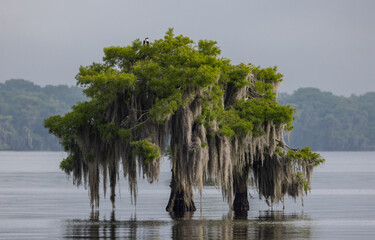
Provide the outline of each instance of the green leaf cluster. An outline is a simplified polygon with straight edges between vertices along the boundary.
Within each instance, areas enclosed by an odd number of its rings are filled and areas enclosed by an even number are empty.
[[[129,142],[130,138],[131,140],[132,133],[131,135],[131,130],[123,128],[119,128],[117,133],[118,135],[123,141],[128,142]]]
[[[208,40],[199,40],[198,44],[198,48],[199,52],[203,53],[204,55],[211,56],[216,56],[220,55],[221,51],[216,45],[217,43],[216,41]]]
[[[272,67],[262,68],[259,65],[258,67],[254,67],[252,70],[254,74],[257,79],[262,80],[267,83],[274,83],[281,82],[283,78],[283,76],[281,73],[277,72],[277,66]]]
[[[81,86],[85,89],[84,92],[87,96],[98,101],[102,104],[108,104],[115,98],[117,93],[121,93],[123,90],[134,86],[136,79],[134,75],[130,73],[126,73],[120,72],[117,69],[108,67],[105,65],[94,63],[87,67],[80,66],[79,74],[76,76],[77,84]]]
[[[298,184],[299,186],[303,186],[302,187],[306,194],[307,194],[307,193],[310,189],[310,187],[308,181],[304,176],[302,172],[297,172],[297,174],[295,176],[295,180]]]
[[[100,134],[102,139],[109,140],[113,139],[118,136],[119,132],[119,128],[112,122],[108,122],[110,123],[106,123],[98,125],[98,129],[99,133]]]
[[[221,133],[229,138],[230,138],[235,135],[240,135],[245,136],[249,134],[250,135],[252,134],[253,126],[253,122],[249,121],[245,118],[241,118],[237,111],[235,109],[231,109],[226,111],[222,111],[222,113],[219,119],[219,127]]]
[[[68,156],[68,157],[64,159],[60,162],[60,166],[59,166],[61,170],[65,172],[66,174],[70,174],[73,170],[73,165],[71,157]]]
[[[297,151],[289,150],[287,153],[287,157],[292,161],[305,162],[309,164],[311,164],[315,167],[325,162],[325,159],[319,154],[315,152],[312,152],[311,148],[310,147],[306,147],[302,149]]]
[[[258,98],[250,101],[247,101],[243,99],[239,100],[236,105],[235,108],[240,116],[242,118],[246,119],[255,123],[256,124],[260,124],[264,122],[270,121],[277,125],[284,123],[291,124],[294,119],[293,114],[295,110],[289,106],[285,106],[279,105],[274,101],[270,101],[266,99],[262,98]]]
[[[252,71],[251,67],[247,65],[242,63],[242,64],[235,66],[231,66],[229,73],[228,73],[230,81],[234,86],[238,88],[242,88],[245,86],[249,85],[250,83],[247,79],[248,74]]]
[[[145,163],[149,163],[153,161],[154,160],[159,159],[161,156],[161,152],[160,148],[156,145],[152,143],[147,139],[146,139],[139,141],[135,141],[131,142],[131,146],[133,147],[133,153],[138,156],[142,157]]]
[[[72,111],[66,114],[63,117],[59,115],[52,116],[44,120],[44,126],[49,129],[50,133],[55,135],[60,139],[65,151],[67,151],[75,146],[76,142],[76,138],[83,128],[92,127],[95,125],[97,117],[101,110],[101,106],[96,104],[94,100],[89,102],[79,102],[72,107]]]

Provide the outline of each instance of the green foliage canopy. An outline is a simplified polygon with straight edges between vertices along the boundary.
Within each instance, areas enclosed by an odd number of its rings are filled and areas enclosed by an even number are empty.
[[[199,120],[208,126],[215,119],[218,123],[218,132],[230,137],[236,134],[261,134],[259,128],[263,122],[271,121],[278,125],[286,123],[291,130],[294,110],[288,106],[281,106],[277,104],[274,89],[272,84],[281,81],[282,75],[277,72],[277,67],[263,69],[249,64],[231,65],[229,60],[218,57],[220,50],[216,45],[216,41],[200,40],[197,45],[189,38],[181,35],[174,36],[173,29],[169,29],[163,39],[156,40],[148,45],[143,45],[139,39],[135,40],[130,46],[122,47],[108,47],[104,49],[103,63],[94,63],[85,67],[81,66],[76,77],[78,85],[84,88],[84,93],[92,100],[88,102],[80,103],[73,107],[73,111],[62,117],[55,116],[45,121],[46,127],[54,134],[61,138],[66,150],[70,149],[66,139],[70,139],[79,133],[80,128],[87,125],[93,125],[105,139],[118,137],[121,127],[117,126],[116,130],[113,122],[110,128],[100,125],[105,121],[101,113],[118,95],[127,91],[140,91],[145,83],[148,93],[156,96],[155,101],[147,114],[152,121],[162,123],[183,105],[189,103],[194,96],[186,96],[187,88],[202,88],[203,113]],[[248,101],[242,99],[237,102],[233,108],[227,109],[223,105],[221,101],[228,85],[240,88],[254,85],[246,78],[251,72],[264,81],[256,81],[255,85],[261,97]]]

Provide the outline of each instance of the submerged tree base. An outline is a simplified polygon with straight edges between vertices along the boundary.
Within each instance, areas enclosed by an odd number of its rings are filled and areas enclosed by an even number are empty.
[[[172,189],[170,197],[168,204],[166,208],[166,211],[176,213],[192,212],[196,211],[196,208],[193,200],[193,196],[192,193],[188,194],[185,191],[177,190]]]
[[[187,190],[183,190],[183,188],[176,183],[176,178],[175,180],[174,175],[172,175],[171,188],[171,194],[169,198],[168,204],[165,210],[168,212],[172,212],[178,214],[178,213],[193,212],[198,209],[195,206],[193,198],[193,190],[194,189],[190,188]]]
[[[249,206],[249,202],[247,196],[247,190],[246,192],[238,193],[236,193],[235,198],[233,204],[233,211],[238,212],[245,212],[249,211],[250,207]]]

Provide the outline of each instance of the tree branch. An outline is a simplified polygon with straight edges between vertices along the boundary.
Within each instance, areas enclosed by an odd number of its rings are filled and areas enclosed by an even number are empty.
[[[292,148],[287,145],[284,141],[281,141],[277,139],[276,140],[279,144],[280,146],[284,148],[285,147],[288,149],[296,152],[300,150],[301,149],[296,148]]]

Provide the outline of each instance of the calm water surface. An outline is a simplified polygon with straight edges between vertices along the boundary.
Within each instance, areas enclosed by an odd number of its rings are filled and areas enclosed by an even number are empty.
[[[220,193],[213,187],[205,187],[204,192],[202,210],[183,217],[171,216],[164,210],[169,197],[170,166],[168,160],[163,163],[159,182],[153,186],[140,179],[137,206],[131,205],[127,181],[121,180],[117,195],[116,210],[112,211],[109,199],[101,199],[100,211],[92,213],[89,205],[88,192],[84,187],[78,188],[72,185],[72,181],[57,167],[65,154],[57,152],[0,152],[0,239],[7,239],[144,239],[375,239],[375,152],[325,152],[321,153],[327,160],[324,166],[318,167],[313,177],[313,190],[304,200],[304,208],[299,199],[295,202],[289,198],[286,202],[286,209],[282,212],[282,206],[274,206],[272,210],[260,199],[254,190],[250,191],[250,210],[247,216],[236,216],[228,209],[228,205],[223,201]],[[200,200],[197,196],[195,200],[198,208]]]

